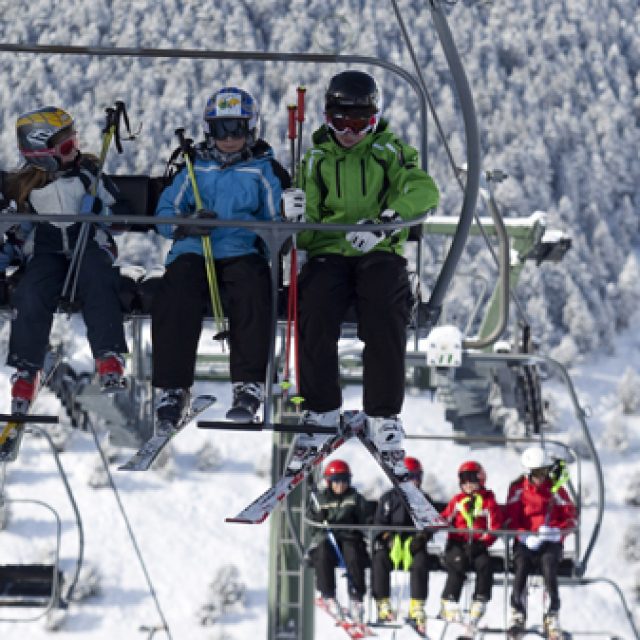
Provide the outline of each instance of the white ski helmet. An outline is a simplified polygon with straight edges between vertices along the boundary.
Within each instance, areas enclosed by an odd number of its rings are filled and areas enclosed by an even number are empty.
[[[554,459],[549,456],[545,449],[540,446],[531,446],[522,452],[521,461],[523,466],[531,470],[549,467],[553,465]]]

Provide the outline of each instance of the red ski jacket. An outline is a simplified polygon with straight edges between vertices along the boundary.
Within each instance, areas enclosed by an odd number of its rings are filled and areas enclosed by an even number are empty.
[[[453,497],[441,514],[453,527],[463,529],[482,529],[497,530],[501,528],[503,520],[503,513],[496,500],[493,492],[485,488],[481,488],[478,492],[471,494],[460,492]],[[462,542],[479,541],[489,547],[495,542],[496,537],[488,533],[479,533],[467,534],[452,532],[448,534],[449,539]]]
[[[564,530],[574,528],[577,523],[577,510],[564,486],[560,487],[555,493],[551,491],[553,484],[550,479],[546,479],[539,485],[534,484],[524,475],[510,485],[505,509],[505,526],[510,529],[536,532],[543,525]],[[562,539],[567,536],[563,534]]]

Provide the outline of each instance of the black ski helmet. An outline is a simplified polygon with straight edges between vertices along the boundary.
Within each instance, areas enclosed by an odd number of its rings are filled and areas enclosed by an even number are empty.
[[[355,70],[347,70],[332,77],[325,93],[325,113],[341,109],[360,110],[368,114],[376,114],[380,108],[380,93],[375,79],[366,72]]]

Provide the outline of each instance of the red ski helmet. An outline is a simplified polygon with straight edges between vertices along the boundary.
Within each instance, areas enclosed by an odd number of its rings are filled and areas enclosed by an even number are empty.
[[[407,469],[409,477],[418,478],[421,480],[423,475],[423,468],[421,462],[417,458],[408,456],[404,458],[404,464]]]
[[[475,461],[466,461],[461,464],[458,470],[458,475],[460,483],[461,484],[466,481],[477,482],[482,486],[484,486],[486,482],[486,473],[481,464]]]
[[[343,481],[350,483],[351,479],[351,473],[349,465],[344,460],[337,459],[330,462],[324,470],[324,477],[328,482]]]

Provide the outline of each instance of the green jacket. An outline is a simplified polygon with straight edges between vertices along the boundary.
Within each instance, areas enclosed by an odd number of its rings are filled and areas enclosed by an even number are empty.
[[[312,135],[314,146],[305,154],[301,175],[307,201],[306,218],[307,222],[354,223],[367,219],[376,220],[384,209],[393,209],[405,220],[410,220],[437,206],[439,201],[439,192],[433,180],[418,164],[418,152],[389,131],[387,121],[381,120],[375,131],[353,147],[345,149],[334,140],[327,127],[323,126]],[[320,254],[335,253],[347,256],[362,256],[345,238],[345,232],[328,232],[306,231],[297,234],[298,247],[307,251],[310,257]],[[402,254],[404,242],[408,235],[408,228],[400,233],[390,236],[375,247],[379,250]]]

